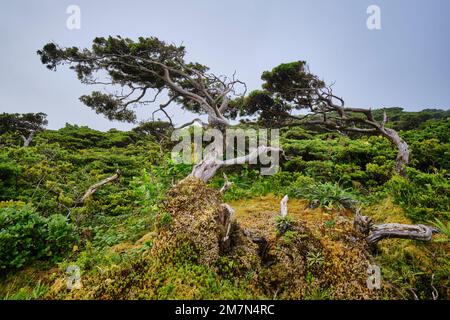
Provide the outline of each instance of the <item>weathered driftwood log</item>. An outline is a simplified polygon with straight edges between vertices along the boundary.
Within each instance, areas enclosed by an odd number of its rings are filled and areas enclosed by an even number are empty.
[[[389,223],[385,224],[375,225],[372,226],[370,235],[366,239],[369,244],[373,245],[382,240],[388,238],[399,238],[416,240],[423,241],[431,241],[433,233],[437,233],[437,230],[435,228],[427,226],[421,224],[415,225],[411,225],[395,223]]]
[[[354,229],[364,235],[368,244],[374,246],[381,240],[389,238],[396,238],[409,239],[423,241],[431,241],[433,233],[438,233],[437,229],[432,227],[420,224],[414,225],[394,223],[378,224],[373,224],[371,218],[361,215],[360,210],[357,210],[354,220]]]
[[[104,185],[112,182],[116,180],[120,177],[121,173],[120,170],[117,170],[116,174],[101,181],[95,184],[88,188],[88,189],[81,198],[77,201],[76,205],[80,206],[84,204],[87,199],[95,193],[98,189]]]

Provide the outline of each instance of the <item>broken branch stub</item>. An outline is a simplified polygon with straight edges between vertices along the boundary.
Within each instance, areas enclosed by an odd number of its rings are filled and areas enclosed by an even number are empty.
[[[358,232],[366,236],[368,236],[370,232],[370,230],[373,224],[371,218],[366,216],[363,216],[360,209],[357,209],[353,224],[354,229]]]
[[[286,217],[288,213],[288,209],[287,204],[289,197],[288,199],[288,195],[285,195],[283,199],[281,200],[280,205],[280,209],[281,217],[284,218]]]
[[[221,205],[223,209],[221,212],[221,214],[219,217],[219,222],[222,226],[224,231],[223,236],[221,240],[221,244],[222,250],[227,251],[229,250],[231,244],[230,237],[232,229],[232,223],[234,222],[235,216],[235,212],[233,208],[229,205],[227,204],[223,204]]]
[[[220,193],[223,194],[233,185],[233,182],[230,182],[228,179],[227,175],[224,173],[223,172],[223,176],[225,180],[223,187],[220,189]]]

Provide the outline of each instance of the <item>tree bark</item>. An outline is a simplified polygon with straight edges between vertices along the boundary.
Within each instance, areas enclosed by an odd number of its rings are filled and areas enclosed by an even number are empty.
[[[21,136],[23,140],[24,144],[23,143],[23,147],[29,147],[29,146],[32,141],[34,137],[35,133],[33,130],[29,135],[30,136],[26,137],[23,135]]]
[[[431,241],[434,233],[440,232],[435,228],[420,224],[414,225],[394,223],[378,224],[373,224],[371,218],[366,216],[361,215],[359,209],[356,213],[354,220],[354,229],[358,232],[365,236],[366,241],[370,246],[375,247],[378,242],[384,239],[393,238],[398,238],[422,241]]]
[[[225,166],[230,166],[232,165],[249,163],[257,158],[261,155],[270,152],[282,152],[282,150],[278,148],[264,146],[260,146],[253,150],[247,155],[231,159],[223,160],[219,158],[219,154],[217,151],[213,151],[207,154],[204,159],[194,166],[190,176],[200,179],[205,182],[209,181],[216,173],[219,169]]]
[[[374,245],[378,242],[384,239],[391,238],[398,238],[415,240],[422,241],[431,241],[433,233],[438,231],[434,228],[420,224],[416,225],[412,225],[393,223],[386,223],[388,224],[373,225],[371,229],[371,233],[366,239],[370,245]]]
[[[110,183],[116,180],[120,177],[121,173],[120,170],[117,170],[116,174],[101,181],[91,186],[85,193],[77,202],[76,205],[80,206],[84,204],[87,199],[92,195],[101,187],[106,184]]]
[[[395,165],[395,171],[402,176],[406,176],[405,168],[409,161],[409,157],[410,153],[408,145],[399,135],[397,131],[389,128],[382,128],[382,134],[388,139],[396,146],[397,150],[397,155]]]

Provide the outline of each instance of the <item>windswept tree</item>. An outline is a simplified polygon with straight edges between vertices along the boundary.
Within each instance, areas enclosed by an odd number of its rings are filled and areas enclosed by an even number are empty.
[[[264,91],[244,99],[245,85],[233,77],[218,76],[210,73],[207,67],[198,63],[185,61],[185,49],[181,46],[169,45],[155,38],[139,38],[138,42],[118,37],[95,38],[91,49],[62,48],[51,42],[38,51],[42,62],[51,70],[55,70],[59,65],[68,64],[76,73],[81,82],[90,85],[99,85],[108,86],[115,92],[107,93],[96,91],[79,99],[88,106],[110,119],[132,122],[136,122],[135,107],[147,105],[157,101],[158,96],[166,96],[168,100],[149,112],[159,111],[166,115],[172,123],[166,109],[169,104],[176,103],[182,108],[198,114],[207,114],[208,125],[223,132],[230,124],[228,118],[235,116],[242,101],[248,100],[241,112],[253,113],[264,105],[264,114],[273,119],[289,118],[293,120],[303,120],[292,111],[296,109],[308,108],[313,116],[312,121],[320,121],[321,124],[336,130],[352,130],[360,132],[381,132],[393,141],[400,139],[395,132],[383,127],[385,122],[379,123],[374,120],[370,111],[344,107],[343,100],[334,96],[330,88],[307,70],[304,62],[282,65],[271,72],[264,73]],[[429,240],[433,232],[429,227],[389,224],[380,226],[372,224],[368,218],[360,215],[357,225],[366,235],[374,230],[372,244],[384,238],[397,237]],[[191,176],[206,181],[213,177],[219,168],[238,163],[249,162],[264,154],[281,151],[274,147],[260,146],[244,156],[234,159],[218,160],[216,150],[209,151],[204,159],[194,166]],[[227,204],[216,203],[219,207],[214,215],[214,221],[219,224],[220,240],[214,234],[214,239],[219,241],[222,248],[227,248],[232,245],[230,238],[234,217],[234,210]],[[93,185],[80,200],[80,204],[101,186],[118,178],[120,171],[113,176]],[[252,241],[259,244],[268,244],[266,239],[248,234]],[[281,203],[283,217],[287,216],[287,196]],[[231,184],[227,180],[221,192],[224,192]],[[185,195],[181,194],[182,204],[186,203]],[[244,87],[243,92],[238,93],[238,87]],[[150,128],[146,125],[140,128],[146,131]],[[188,227],[193,219],[188,219]],[[197,211],[188,214],[197,215]]]
[[[395,171],[401,175],[405,175],[405,167],[409,161],[409,149],[407,144],[394,129],[386,127],[387,119],[386,112],[381,120],[376,120],[371,109],[347,107],[343,98],[336,95],[333,91],[333,85],[328,85],[317,76],[311,73],[305,61],[299,61],[280,65],[269,71],[264,72],[261,77],[264,82],[262,86],[263,90],[251,92],[248,97],[242,100],[239,107],[241,116],[252,116],[257,115],[262,123],[282,126],[291,125],[300,125],[319,126],[328,130],[333,130],[343,133],[377,134],[386,137],[397,149],[397,154],[395,166]],[[302,110],[307,112],[302,115]]]
[[[182,108],[198,114],[206,114],[209,126],[223,131],[229,124],[228,116],[230,101],[246,93],[246,85],[234,77],[219,76],[209,72],[208,67],[199,63],[185,61],[185,47],[166,43],[156,38],[140,38],[136,41],[119,37],[95,38],[91,49],[80,49],[76,47],[62,48],[54,43],[49,43],[37,52],[43,64],[50,70],[55,70],[59,65],[68,64],[75,72],[83,84],[109,86],[112,93],[95,91],[80,98],[82,102],[100,114],[105,115],[108,119],[131,122],[137,122],[135,107],[146,106],[157,101],[158,97],[168,97],[158,108],[149,109],[153,116],[157,112],[161,112],[173,123],[165,109],[173,102]],[[192,175],[205,181],[212,177],[220,167],[236,163],[233,159],[226,161],[218,161],[213,153],[205,156],[203,160],[193,168]],[[257,149],[249,158],[258,157],[260,153],[270,152],[270,147]]]
[[[45,130],[45,128],[48,123],[46,119],[47,115],[44,113],[35,113],[17,114],[19,113],[12,114],[4,113],[0,115],[0,134],[11,133],[15,134],[19,134],[23,141],[23,146],[28,147],[32,141],[34,137],[37,132]]]

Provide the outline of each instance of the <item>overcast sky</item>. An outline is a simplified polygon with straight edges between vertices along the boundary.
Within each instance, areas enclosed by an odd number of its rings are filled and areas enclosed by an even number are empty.
[[[124,37],[155,36],[168,42],[186,45],[189,59],[208,65],[215,73],[231,75],[235,70],[239,79],[246,82],[250,90],[259,88],[261,73],[283,62],[307,60],[312,71],[329,82],[336,81],[335,92],[344,98],[349,106],[374,107],[401,106],[408,110],[420,110],[426,108],[449,109],[450,102],[450,0],[307,0],[288,1],[224,0],[104,1],[57,0],[20,1],[2,1],[0,5],[0,98],[0,112],[44,112],[48,114],[49,128],[61,128],[66,122],[85,125],[102,130],[111,128],[128,129],[131,125],[108,121],[81,103],[77,98],[93,89],[79,83],[74,72],[62,67],[56,72],[50,72],[39,61],[36,51],[50,40],[65,46],[88,47],[95,36],[120,35]],[[81,8],[81,30],[70,30],[66,27],[67,7],[73,4]],[[366,25],[368,5],[377,4],[381,10],[381,30],[369,30]],[[192,116],[172,107],[169,112],[175,116],[175,123],[183,123]],[[148,117],[148,112],[139,112],[141,118]]]

